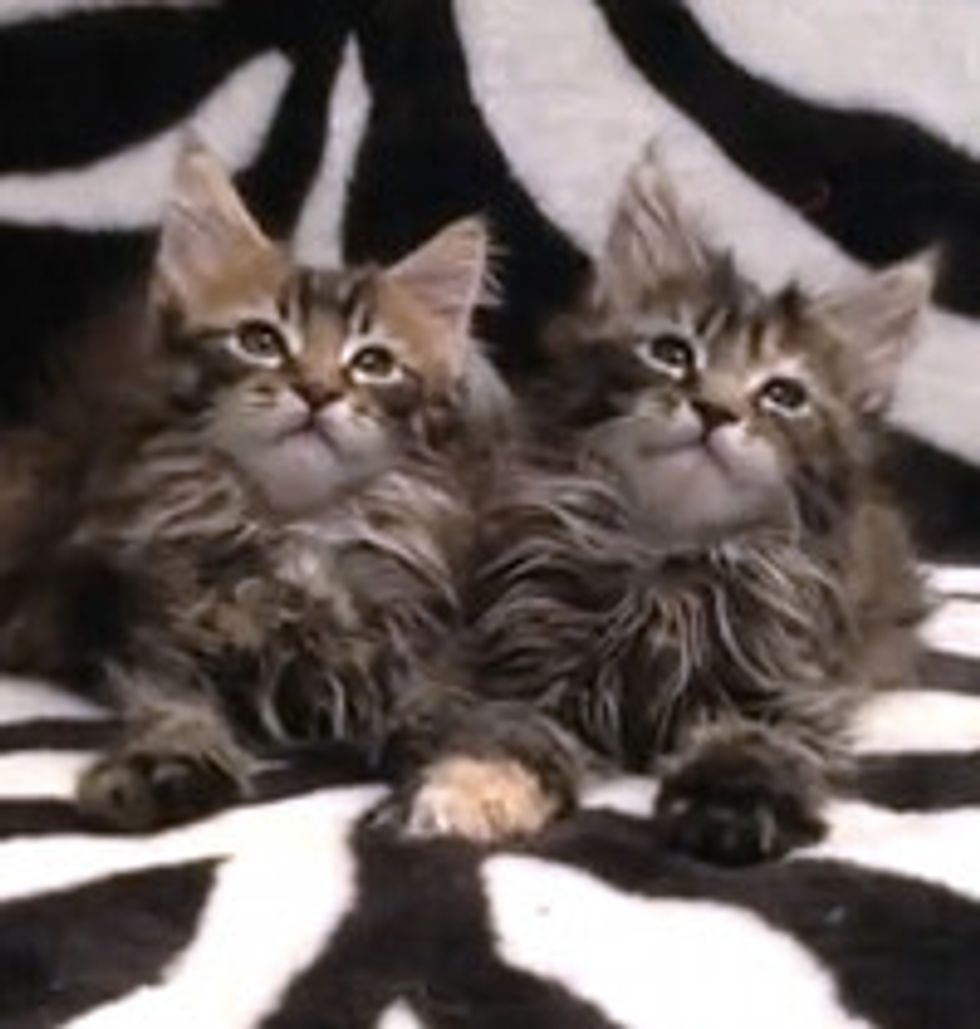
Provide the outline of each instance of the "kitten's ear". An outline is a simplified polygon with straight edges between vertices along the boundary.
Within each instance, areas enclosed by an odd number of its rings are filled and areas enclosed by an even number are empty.
[[[166,295],[186,300],[198,288],[230,265],[249,260],[250,256],[267,254],[273,246],[249,213],[235,188],[230,176],[217,158],[195,138],[188,137],[178,156],[170,195],[165,207],[156,262],[156,280]]]
[[[916,342],[919,326],[932,292],[937,272],[937,257],[933,252],[889,267],[869,277],[862,283],[828,292],[812,301],[811,311],[819,321],[847,346],[852,356],[857,402],[866,413],[878,413],[887,406],[894,392],[902,362]]]
[[[606,246],[597,266],[597,287],[628,303],[660,285],[704,276],[710,266],[710,251],[699,235],[690,217],[683,211],[670,180],[653,147],[649,145],[641,158],[630,171],[615,209]]]
[[[458,336],[467,337],[473,312],[483,298],[486,287],[490,241],[485,223],[478,217],[468,217],[452,223],[385,272],[385,276],[407,292]]]

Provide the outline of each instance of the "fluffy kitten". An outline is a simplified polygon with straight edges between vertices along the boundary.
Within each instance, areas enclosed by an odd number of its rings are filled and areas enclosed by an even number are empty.
[[[774,856],[820,833],[819,810],[830,776],[847,766],[846,723],[855,702],[873,685],[908,680],[912,673],[913,631],[924,607],[904,529],[873,478],[873,434],[928,296],[932,274],[923,262],[895,267],[837,290],[811,295],[794,286],[766,295],[739,277],[731,263],[693,234],[654,160],[648,156],[629,180],[593,283],[578,308],[556,322],[548,338],[554,363],[550,380],[529,406],[543,446],[536,460],[512,463],[496,483],[483,526],[483,560],[474,589],[474,636],[486,696],[528,705],[528,720],[548,721],[562,747],[528,755],[529,764],[552,782],[557,768],[569,775],[557,797],[567,805],[585,759],[663,774],[657,818],[669,841],[697,855],[734,864]],[[577,764],[568,758],[574,745],[585,746]]]
[[[457,222],[392,268],[331,271],[298,266],[260,232],[219,163],[200,146],[184,151],[162,229],[152,298],[125,333],[102,381],[85,395],[102,397],[68,433],[54,410],[50,430],[8,440],[6,453],[19,473],[7,482],[0,505],[0,659],[4,668],[62,679],[114,704],[123,718],[122,739],[83,776],[77,794],[83,814],[111,828],[139,830],[188,818],[246,793],[260,744],[349,740],[376,762],[391,761],[403,779],[438,751],[467,702],[454,646],[459,619],[458,574],[473,522],[452,466],[506,417],[504,392],[470,341],[467,327],[484,278],[487,238],[479,220]]]

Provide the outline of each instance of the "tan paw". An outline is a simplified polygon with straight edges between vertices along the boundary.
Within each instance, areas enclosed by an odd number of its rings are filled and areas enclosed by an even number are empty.
[[[409,805],[405,822],[406,833],[417,837],[458,836],[475,842],[486,843],[535,833],[551,820],[558,811],[558,802],[544,787],[537,775],[514,760],[456,756],[442,759],[425,769]]]

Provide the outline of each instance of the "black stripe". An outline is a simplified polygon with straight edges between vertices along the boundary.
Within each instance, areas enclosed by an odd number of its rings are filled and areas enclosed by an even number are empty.
[[[980,263],[980,164],[901,117],[858,110],[842,110],[810,103],[752,75],[718,50],[689,10],[678,0],[595,0],[630,58],[653,85],[710,133],[730,158],[854,255],[875,265],[891,261],[939,241],[944,244],[944,263],[937,291],[940,302],[962,313],[980,314],[980,291],[976,286],[976,269]]]
[[[20,418],[29,410],[33,388],[58,359],[58,352],[71,343],[71,331],[83,320],[105,311],[117,301],[119,294],[143,281],[153,250],[152,233],[86,233],[63,229],[0,225],[0,279],[3,283],[4,328],[0,348],[0,422]]]
[[[464,58],[448,0],[390,0],[365,6],[357,29],[373,103],[349,195],[345,226],[346,252],[351,259],[393,259],[409,251],[445,222],[459,215],[486,212],[503,251],[500,272],[507,307],[488,313],[480,328],[481,335],[497,343],[500,359],[516,366],[533,359],[532,349],[542,317],[565,305],[585,273],[585,257],[543,216],[513,174],[470,94]]]
[[[277,3],[277,18],[296,18],[288,40],[288,52],[296,67],[259,156],[238,182],[249,208],[273,238],[286,239],[291,235],[318,173],[328,139],[326,113],[349,26],[349,2],[337,0],[327,5],[300,4],[293,0],[291,11]]]
[[[355,747],[337,742],[299,753],[293,752],[284,755],[281,764],[272,764],[258,775],[254,782],[254,795],[251,803],[261,804],[331,786],[351,786],[377,782],[377,774],[370,767],[364,755]]]
[[[493,949],[477,864],[478,850],[453,840],[424,845],[401,842],[386,833],[364,830],[355,837],[359,874],[358,903],[331,938],[329,950],[297,980],[283,998],[276,1014],[262,1023],[265,1029],[284,1029],[315,1024],[320,1029],[373,1029],[383,1010],[398,999],[406,1000],[425,1025],[437,1029],[612,1029],[612,1024],[594,1006],[574,997],[559,985],[506,965]]]
[[[40,837],[67,834],[79,834],[89,832],[90,828],[80,818],[73,802],[38,799],[20,799],[16,800],[0,800],[0,840],[7,840],[18,837]]]
[[[107,746],[118,731],[119,723],[109,720],[89,720],[41,718],[27,721],[0,725],[0,754],[28,750],[98,750]]]
[[[900,432],[889,434],[883,454],[884,469],[904,507],[909,513],[916,540],[925,556],[939,560],[980,564],[980,471],[975,466]]]
[[[967,807],[980,807],[980,751],[949,753],[863,754],[860,759],[857,779],[853,789],[854,794],[872,803],[900,811],[936,811]]]
[[[799,859],[761,865],[736,871],[704,865],[664,850],[647,821],[592,811],[552,830],[534,849],[544,856],[573,864],[626,892],[657,899],[721,902],[752,912],[780,931],[787,932],[812,951],[836,981],[842,1005],[876,1025],[899,1029],[941,1026],[945,1029],[975,1029],[980,1008],[980,978],[976,974],[976,957],[980,934],[980,905],[934,884],[833,861]],[[764,969],[744,968],[744,975],[758,979],[758,989],[767,989]],[[648,972],[654,983],[659,970],[652,954]],[[705,988],[710,989],[712,970],[705,968]]]
[[[0,33],[0,171],[40,171],[82,164],[149,138],[179,120],[238,65],[264,48],[264,42],[247,31],[247,21],[233,18],[228,6],[141,10],[107,10],[16,23]]]
[[[964,693],[971,695],[980,695],[980,661],[948,653],[931,650],[924,652],[919,661],[919,681],[925,688]],[[978,617],[976,631],[980,633],[980,617]]]
[[[203,861],[172,867],[157,868],[106,878],[93,884],[0,905],[0,1021],[5,1029],[35,1029],[64,1024],[65,1020],[161,979],[166,965],[189,941],[214,877],[215,862]]]

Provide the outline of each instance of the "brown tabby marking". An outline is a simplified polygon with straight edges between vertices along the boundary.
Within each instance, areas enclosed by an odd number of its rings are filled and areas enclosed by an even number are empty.
[[[830,777],[847,768],[847,725],[852,708],[870,687],[912,677],[913,629],[925,609],[905,531],[874,476],[874,433],[928,295],[931,269],[920,263],[893,268],[854,284],[811,296],[795,286],[766,296],[692,233],[655,161],[648,159],[631,176],[592,286],[579,306],[551,327],[552,374],[527,405],[537,429],[536,455],[510,461],[493,487],[482,522],[482,559],[473,594],[475,644],[484,692],[553,722],[580,741],[580,759],[560,766],[573,777],[587,760],[664,773],[658,822],[669,840],[700,856],[732,864],[775,856],[819,833],[819,805]],[[532,769],[547,759],[547,751],[532,756]]]
[[[111,388],[70,433],[39,430],[38,441],[6,440],[28,469],[61,468],[45,493],[27,473],[0,518],[0,657],[5,668],[60,678],[115,705],[126,722],[121,740],[81,780],[77,799],[84,814],[109,828],[143,831],[228,803],[248,790],[259,752],[338,738],[357,745],[372,763],[406,780],[443,748],[469,709],[464,668],[455,653],[461,606],[457,583],[473,519],[454,470],[455,459],[484,447],[487,432],[506,420],[502,390],[468,336],[469,319],[480,292],[488,241],[479,221],[456,222],[394,267],[337,271],[298,267],[259,230],[214,157],[193,146],[183,154],[164,222],[151,301],[115,335],[96,342],[97,369],[109,366],[104,350],[116,345],[120,361]]]

